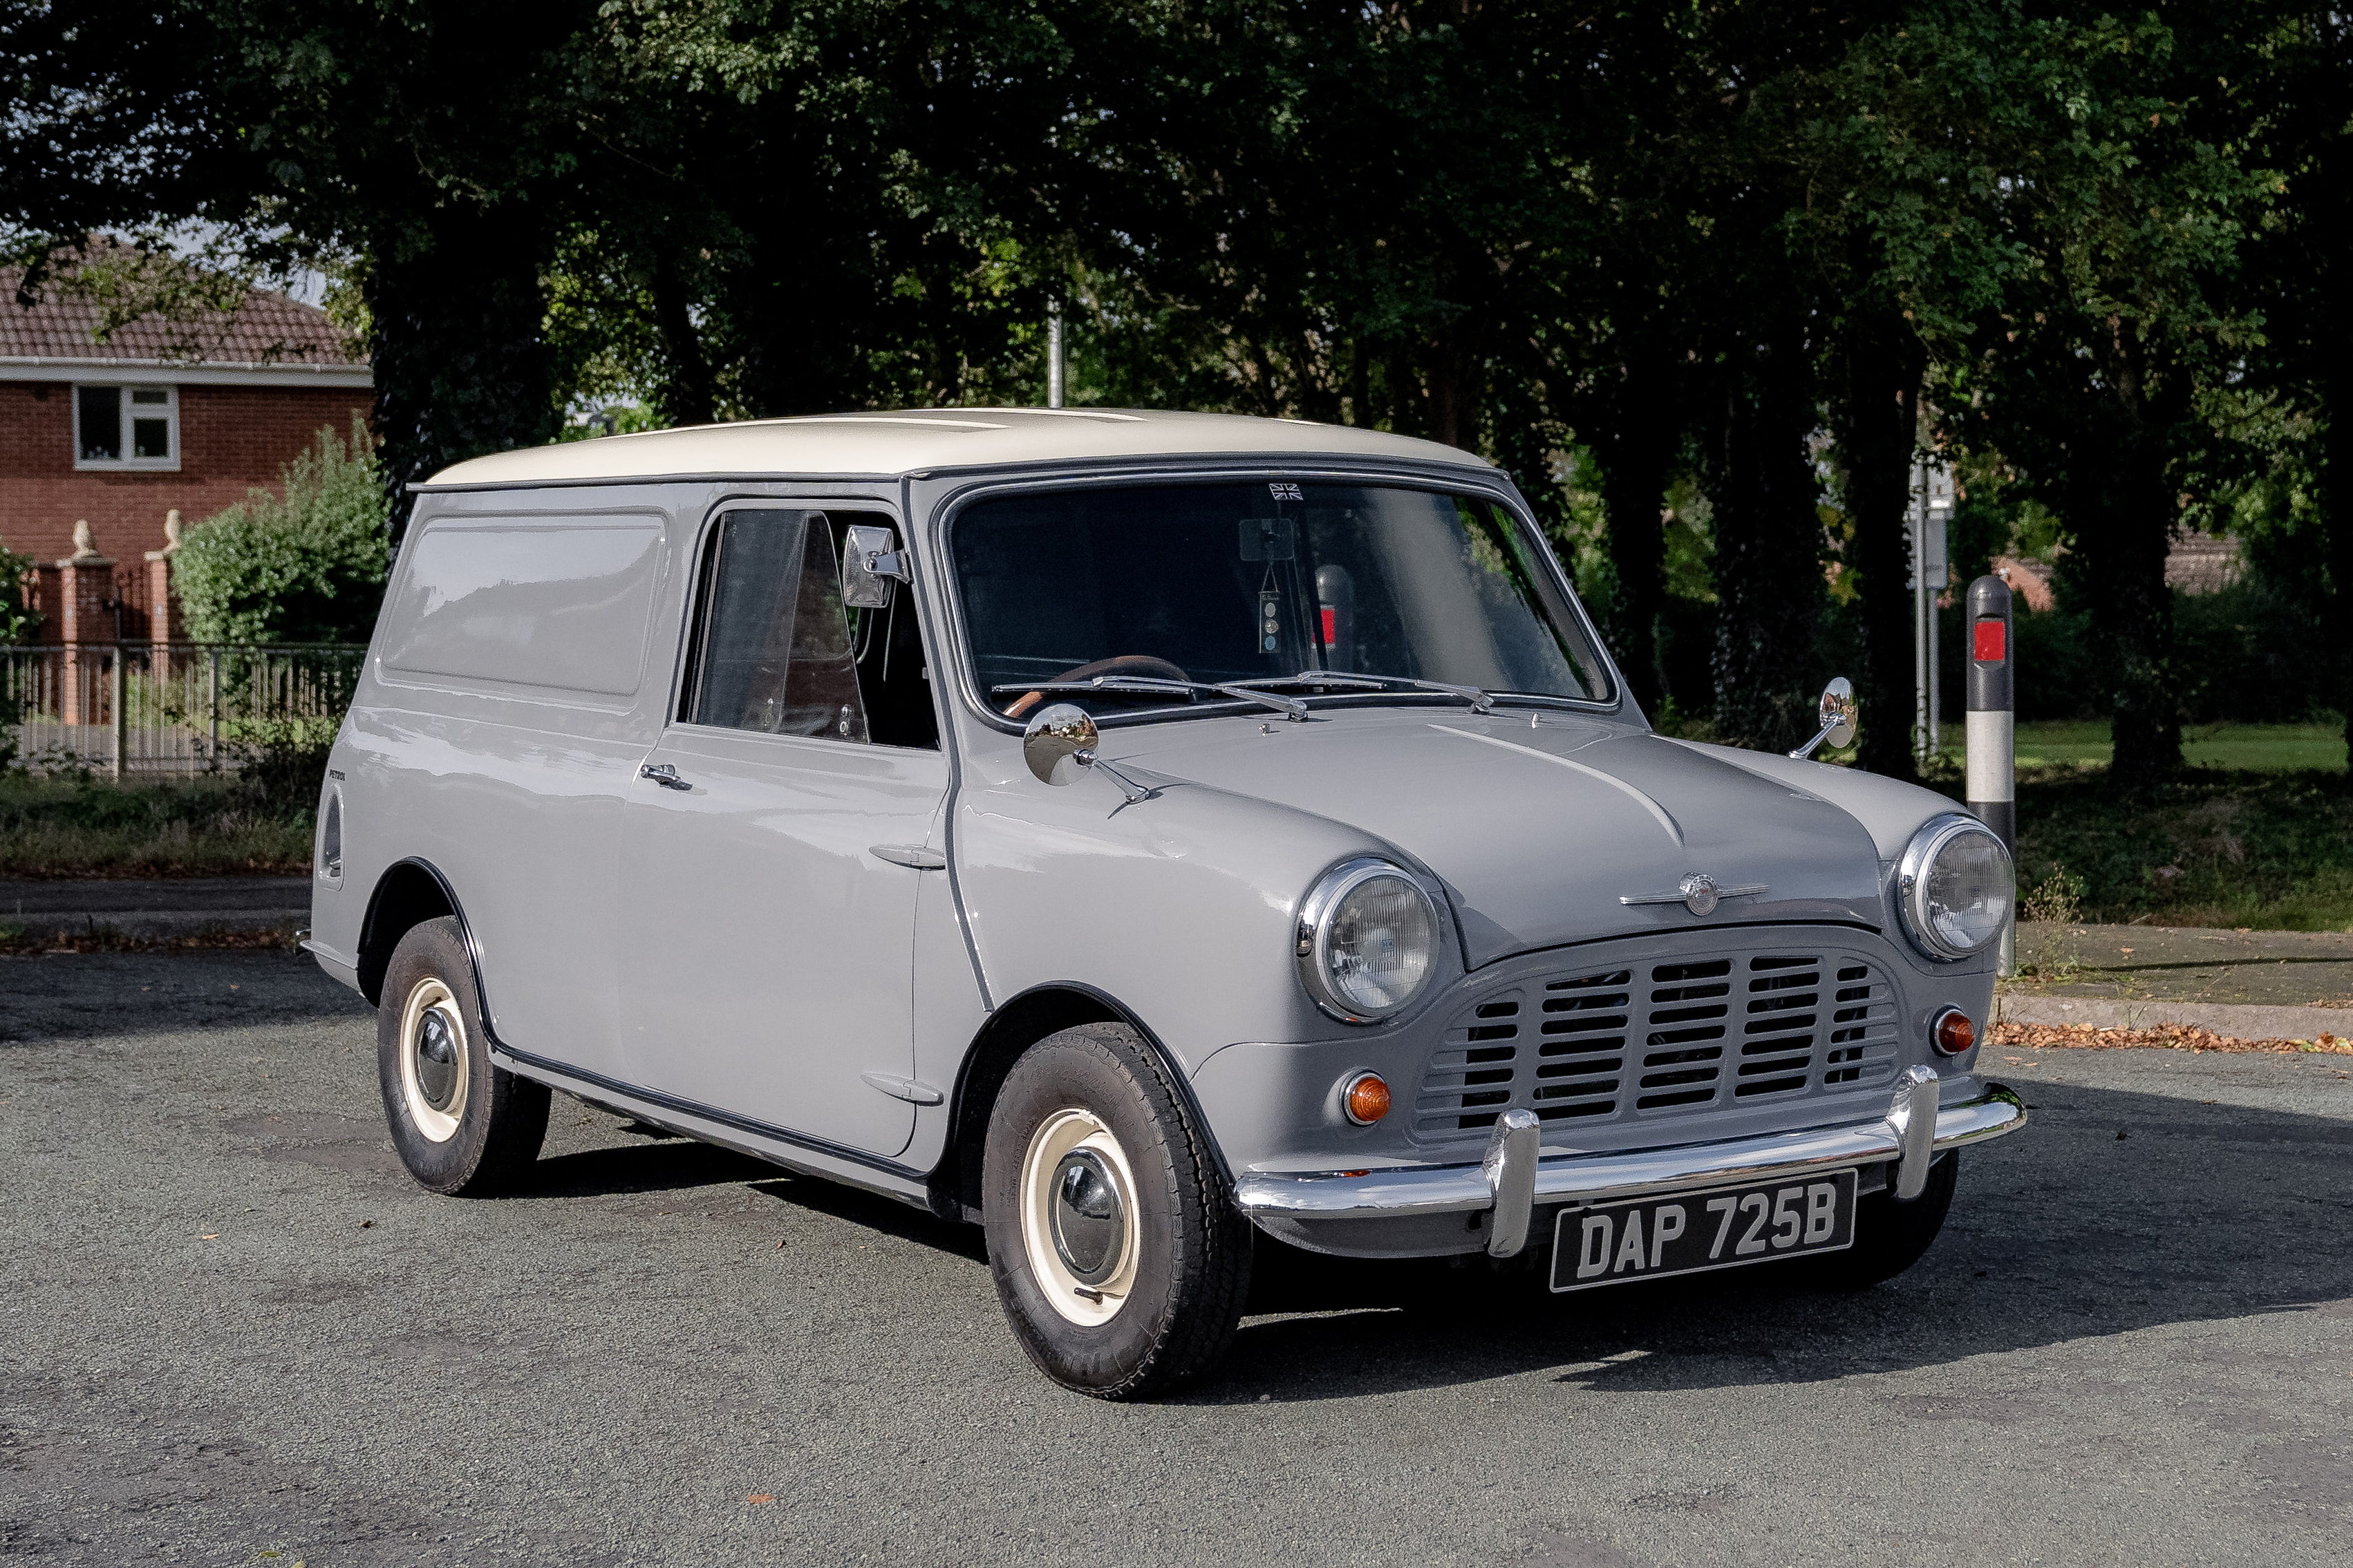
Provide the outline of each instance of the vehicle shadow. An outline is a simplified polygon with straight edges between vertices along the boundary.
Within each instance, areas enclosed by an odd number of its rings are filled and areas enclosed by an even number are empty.
[[[539,1158],[497,1195],[502,1198],[578,1198],[758,1183],[776,1171],[775,1166],[725,1148],[685,1139],[618,1145]]]
[[[986,1266],[987,1256],[984,1233],[979,1226],[951,1222],[897,1200],[821,1179],[777,1173],[774,1167],[765,1167],[769,1178],[754,1183],[751,1189],[786,1203]]]
[[[1554,1297],[1546,1288],[1543,1257],[1500,1274],[1480,1258],[1463,1264],[1360,1264],[1262,1246],[1249,1320],[1227,1362],[1208,1384],[1177,1397],[1187,1403],[1317,1400],[1514,1376],[1550,1367],[1563,1384],[1629,1391],[1802,1383],[1933,1364],[2156,1326],[2306,1309],[2353,1316],[2353,1121],[2069,1086],[2034,1086],[2035,1121],[2021,1134],[1968,1154],[1946,1232],[1925,1259],[1900,1279],[1856,1294],[1819,1293],[1774,1266]]]

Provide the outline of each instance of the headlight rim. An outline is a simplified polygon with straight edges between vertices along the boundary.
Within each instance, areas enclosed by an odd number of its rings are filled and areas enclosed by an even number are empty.
[[[1303,990],[1319,1010],[1342,1022],[1359,1026],[1388,1023],[1409,1011],[1431,993],[1446,929],[1441,905],[1422,877],[1390,858],[1360,854],[1334,864],[1319,875],[1299,904],[1293,942],[1294,959]],[[1432,934],[1430,968],[1418,988],[1396,1006],[1374,1014],[1327,985],[1324,955],[1331,929],[1331,917],[1344,900],[1360,885],[1379,877],[1394,878],[1412,888],[1426,908]]]
[[[2001,941],[2000,929],[1979,946],[1957,949],[1938,936],[1926,907],[1928,870],[1940,852],[1957,837],[1968,833],[1981,834],[1994,843],[2012,867],[2012,918],[2015,914],[2015,866],[2007,846],[1987,823],[1971,814],[1949,811],[1931,818],[1915,833],[1898,867],[1898,904],[1906,934],[1926,955],[1939,963],[1961,963],[1994,950]]]

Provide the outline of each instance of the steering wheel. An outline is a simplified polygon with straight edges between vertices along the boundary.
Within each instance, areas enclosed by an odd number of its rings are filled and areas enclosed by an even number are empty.
[[[1100,676],[1135,676],[1189,682],[1189,674],[1171,662],[1155,656],[1131,654],[1100,659],[1073,668],[1051,678],[1052,684],[1088,679]],[[1044,699],[1044,692],[1032,690],[1018,697],[1005,710],[1008,718],[1018,719]]]

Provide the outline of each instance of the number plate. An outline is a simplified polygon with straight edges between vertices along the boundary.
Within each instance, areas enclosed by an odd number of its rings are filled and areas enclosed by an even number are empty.
[[[1556,1220],[1551,1289],[1559,1292],[1732,1267],[1852,1247],[1858,1173],[1850,1168],[1764,1185],[1745,1185],[1563,1209]]]

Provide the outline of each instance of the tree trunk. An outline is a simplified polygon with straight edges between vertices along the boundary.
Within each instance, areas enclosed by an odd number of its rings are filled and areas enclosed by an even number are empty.
[[[1915,778],[1911,724],[1915,702],[1914,601],[1910,584],[1908,524],[1925,353],[1916,336],[1900,321],[1859,329],[1841,354],[1843,380],[1838,433],[1853,537],[1849,564],[1859,578],[1862,663],[1855,676],[1861,710],[1860,762],[1869,771],[1909,781]]]
[[[662,393],[663,415],[670,424],[687,426],[711,424],[716,417],[712,378],[702,345],[689,313],[687,292],[672,258],[666,249],[657,256],[654,265],[652,289],[655,323],[670,362],[670,374]]]
[[[1478,437],[1477,361],[1472,346],[1474,331],[1469,321],[1458,321],[1441,331],[1428,344],[1428,377],[1430,438],[1445,445],[1470,449]]]
[[[2353,374],[2346,374],[2341,358],[2324,369],[2324,406],[2330,412],[2321,433],[2322,460],[2317,487],[2319,508],[2327,533],[2336,623],[2341,627],[2353,614],[2353,410],[2339,393],[2353,396]],[[2353,690],[2343,698],[2349,771],[2353,771]],[[2337,652],[2340,682],[2348,667],[2342,654]]]
[[[1614,584],[1613,601],[1602,608],[1605,635],[1632,694],[1647,714],[1657,715],[1665,694],[1658,655],[1659,617],[1663,605],[1663,499],[1671,469],[1683,431],[1675,405],[1672,366],[1659,351],[1645,345],[1625,363],[1609,416],[1594,443],[1602,466],[1602,496]]]
[[[2175,510],[2161,453],[2146,442],[2119,453],[2120,466],[2085,579],[2094,597],[2092,627],[2103,648],[2112,686],[2114,752],[2109,778],[2120,787],[2137,790],[2169,779],[2181,767],[2180,726],[2173,662],[2172,594],[2164,577]]]
[[[1731,395],[1715,511],[1715,574],[1719,607],[1713,666],[1718,739],[1768,751],[1792,748],[1813,735],[1819,690],[1813,648],[1822,592],[1816,473],[1806,445],[1816,417],[1800,333],[1793,330],[1760,354]]]
[[[2075,530],[2084,556],[2075,572],[2089,602],[2092,633],[2109,684],[2114,747],[2109,779],[2126,791],[2143,789],[2171,778],[2182,767],[2178,672],[2174,654],[2172,593],[2164,577],[2177,510],[2168,473],[2171,433],[2188,415],[2187,374],[2177,370],[2152,387],[2145,353],[2128,332],[2116,331],[2108,374],[2117,419],[2105,450],[2082,457],[2073,488],[2081,498]]]
[[[405,531],[413,500],[407,487],[463,458],[545,443],[562,426],[543,331],[545,305],[540,283],[543,237],[534,226],[501,214],[444,206],[434,211],[426,235],[378,236],[364,287],[373,322],[370,348],[375,387],[375,428],[395,544]]]

